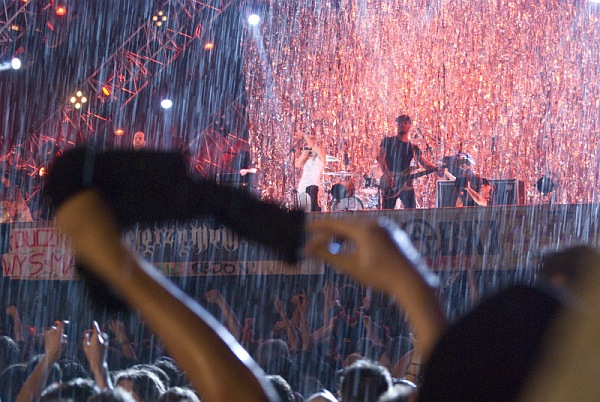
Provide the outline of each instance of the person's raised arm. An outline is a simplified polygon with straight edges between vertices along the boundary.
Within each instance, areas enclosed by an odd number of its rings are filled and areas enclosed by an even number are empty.
[[[374,344],[379,345],[384,345],[383,341],[379,335],[378,327],[369,315],[363,314],[361,316],[364,325],[366,338],[370,339]]]
[[[318,158],[324,163],[326,162],[326,153],[324,149],[318,145],[316,140],[314,136],[312,137],[308,135],[304,134],[304,137],[308,145],[312,150],[312,151],[317,153]]]
[[[138,359],[133,347],[132,343],[129,338],[124,324],[122,321],[115,319],[111,319],[108,323],[109,329],[115,336],[118,343],[121,348],[121,352],[123,356],[130,361],[137,363]]]
[[[388,219],[352,221],[337,219],[320,219],[309,224],[309,237],[305,250],[309,256],[326,261],[353,277],[361,283],[394,297],[405,312],[419,342],[416,351],[426,360],[440,336],[446,325],[445,317],[435,294],[435,288],[438,279],[427,267],[418,252],[412,245],[407,235]]]
[[[302,168],[306,162],[307,160],[309,155],[309,151],[303,149],[298,157],[296,158],[295,163],[295,167],[298,168]]]
[[[44,347],[45,351],[35,368],[33,372],[29,375],[16,398],[15,402],[31,402],[38,401],[41,394],[46,384],[52,365],[59,359],[62,349],[64,333],[63,322],[58,321],[53,327],[44,333]]]
[[[107,361],[108,347],[108,336],[100,330],[98,323],[94,320],[93,328],[84,332],[83,337],[83,349],[87,359],[96,384],[100,390],[108,389],[112,389],[113,387],[111,379],[109,375],[109,370]]]
[[[242,327],[239,320],[237,316],[229,304],[223,296],[218,289],[213,289],[206,292],[205,296],[206,300],[210,303],[215,303],[224,315],[227,328],[233,335],[237,341],[241,342],[242,338]]]
[[[277,296],[274,301],[274,305],[281,319],[282,324],[285,330],[287,338],[287,344],[290,351],[296,351],[300,348],[299,341],[298,337],[296,333],[296,329],[287,315],[287,312],[284,303]]]
[[[306,293],[304,288],[301,293],[295,296],[292,300],[296,306],[296,312],[298,312],[298,323],[300,331],[301,337],[301,350],[304,352],[309,351],[312,345],[310,341],[310,328],[307,311],[308,311],[308,301]]]
[[[62,203],[56,210],[56,222],[70,238],[77,258],[103,280],[117,291],[131,307],[139,311],[152,330],[162,339],[168,350],[201,395],[204,401],[276,401],[277,398],[262,371],[224,326],[174,284],[170,282],[148,263],[139,258],[121,242],[121,235],[115,217],[98,190],[90,189],[79,192]]]
[[[24,339],[23,332],[23,328],[19,313],[17,308],[13,305],[6,308],[6,314],[12,318],[13,322],[13,339],[17,342],[22,342]]]
[[[324,299],[323,308],[323,325],[319,328],[315,329],[310,335],[309,342],[311,344],[315,344],[319,342],[324,338],[330,336],[337,322],[337,317],[334,316],[335,307],[340,307],[339,296],[339,290],[337,284],[328,282],[326,282],[322,289]]]
[[[451,173],[450,172],[447,168],[444,168],[443,175],[446,179],[450,181],[454,181],[456,180],[456,176],[455,176]]]

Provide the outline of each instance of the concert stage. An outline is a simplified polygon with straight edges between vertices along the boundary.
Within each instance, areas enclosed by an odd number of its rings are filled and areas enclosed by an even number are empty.
[[[408,234],[417,248],[426,258],[431,268],[436,271],[460,271],[470,269],[478,271],[511,270],[534,270],[543,251],[581,243],[597,246],[600,238],[599,217],[600,205],[595,204],[573,205],[500,206],[492,207],[446,208],[428,209],[315,213],[307,215],[308,220],[327,218],[354,219],[386,217],[396,221]],[[126,233],[124,238],[144,258],[150,261],[167,276],[176,277],[266,275],[323,275],[326,270],[322,262],[306,260],[294,265],[285,264],[275,253],[253,242],[247,241],[226,228],[210,220],[204,220],[151,227],[139,227]],[[74,260],[69,247],[52,222],[38,222],[30,224],[4,225],[1,232],[3,277],[19,280],[76,280]]]

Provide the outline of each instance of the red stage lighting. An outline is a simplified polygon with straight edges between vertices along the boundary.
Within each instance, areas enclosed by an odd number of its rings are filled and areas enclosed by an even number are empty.
[[[61,16],[63,16],[67,14],[67,10],[66,7],[61,5],[61,6],[56,7],[55,11],[56,15]]]

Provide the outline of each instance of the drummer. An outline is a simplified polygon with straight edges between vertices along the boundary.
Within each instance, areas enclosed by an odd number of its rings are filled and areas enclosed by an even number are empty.
[[[321,199],[320,194],[323,194],[322,181],[322,176],[326,161],[326,153],[318,144],[315,137],[304,133],[303,137],[306,143],[295,162],[295,168],[302,168],[302,175],[297,188],[299,207],[306,212],[317,211],[321,211]]]

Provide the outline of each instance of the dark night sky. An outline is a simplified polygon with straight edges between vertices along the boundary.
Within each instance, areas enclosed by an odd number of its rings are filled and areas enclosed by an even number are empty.
[[[54,127],[59,124],[61,107],[78,86],[83,82],[107,60],[141,27],[160,9],[182,22],[186,16],[180,8],[172,8],[169,1],[146,2],[122,0],[114,1],[80,0],[70,3],[67,17],[57,17],[47,2],[32,0],[27,13],[14,20],[26,29],[18,34],[5,29],[10,40],[3,43],[3,50],[6,56],[16,48],[24,48],[31,63],[26,69],[0,71],[0,96],[3,113],[0,131],[4,150],[17,143],[27,143],[27,137],[43,135],[57,138]],[[229,106],[234,99],[241,99],[243,88],[240,41],[243,25],[240,20],[238,4],[228,4],[221,13],[207,8],[196,14],[185,26],[202,26],[200,34],[174,62],[161,70],[151,82],[124,107],[117,101],[103,104],[98,113],[111,117],[115,121],[90,133],[85,128],[82,133],[83,138],[100,143],[112,141],[113,125],[121,124],[131,136],[135,130],[142,130],[156,137],[168,135],[191,141],[196,134],[215,122],[214,116]],[[157,107],[160,95],[168,91],[176,102],[174,107],[166,113]],[[146,35],[137,34],[125,47],[134,54]],[[203,47],[206,40],[215,42],[215,49],[207,53]]]

